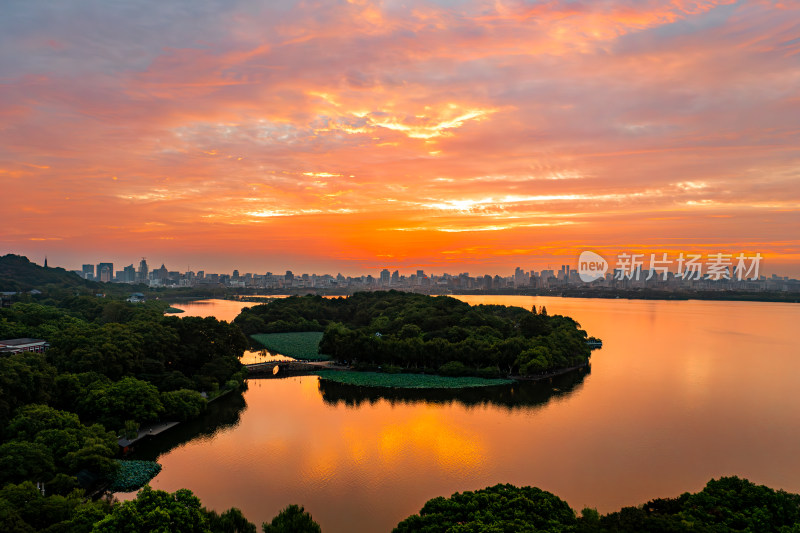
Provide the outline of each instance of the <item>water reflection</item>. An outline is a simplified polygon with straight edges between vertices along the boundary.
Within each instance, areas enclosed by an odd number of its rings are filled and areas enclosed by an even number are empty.
[[[201,441],[213,439],[218,433],[237,427],[241,417],[247,406],[243,394],[239,392],[233,392],[209,403],[206,414],[195,420],[184,422],[173,428],[159,435],[148,438],[137,444],[130,458],[144,460],[153,460],[188,442],[197,440]]]
[[[264,349],[254,349],[245,351],[244,353],[240,358],[240,362],[243,364],[257,364],[269,362],[295,361],[296,359],[278,353],[274,353]]]
[[[498,406],[510,409],[540,407],[553,400],[564,398],[580,389],[591,370],[591,365],[541,382],[518,382],[511,385],[462,389],[396,389],[358,386],[338,383],[326,380],[319,380],[319,391],[325,403],[332,405],[342,404],[348,407],[356,408],[365,403],[374,404],[384,399],[393,404],[434,403],[446,404],[457,403],[466,406]]]

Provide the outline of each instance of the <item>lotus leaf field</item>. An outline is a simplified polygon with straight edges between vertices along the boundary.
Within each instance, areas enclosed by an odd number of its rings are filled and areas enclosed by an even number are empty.
[[[508,385],[515,381],[507,379],[489,379],[474,377],[449,377],[427,374],[396,374],[372,372],[351,371],[322,370],[315,373],[322,379],[344,384],[360,386],[394,388],[423,389],[453,389]]]
[[[268,350],[279,354],[297,359],[308,360],[327,360],[331,357],[319,353],[319,344],[323,334],[322,332],[289,332],[285,333],[256,334],[251,336],[255,341],[261,344]]]
[[[130,460],[119,460],[120,467],[112,481],[109,491],[116,492],[132,492],[138,490],[145,485],[161,471],[162,465],[152,461]]]

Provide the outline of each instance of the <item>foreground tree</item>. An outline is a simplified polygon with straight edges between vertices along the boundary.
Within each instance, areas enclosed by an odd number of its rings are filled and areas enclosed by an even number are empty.
[[[255,525],[247,520],[239,508],[232,508],[219,515],[213,511],[208,511],[208,516],[210,529],[216,533],[256,533],[257,529]]]
[[[312,518],[310,514],[304,510],[303,506],[293,505],[289,505],[284,509],[269,523],[263,523],[262,528],[264,533],[321,533],[321,528]]]
[[[464,532],[511,533],[556,532],[560,533],[574,531],[577,521],[575,514],[568,504],[553,494],[534,487],[518,487],[500,484],[474,492],[457,493],[448,498],[438,497],[428,501],[418,515],[413,515],[404,520],[394,529],[395,533],[425,532],[429,533]]]
[[[147,531],[156,531],[166,533],[178,532],[206,533],[210,531],[206,514],[202,508],[199,499],[186,489],[181,489],[172,494],[164,491],[154,490],[147,486],[138,493],[137,498],[114,506],[110,514],[94,525],[93,532],[124,533],[137,533]]]

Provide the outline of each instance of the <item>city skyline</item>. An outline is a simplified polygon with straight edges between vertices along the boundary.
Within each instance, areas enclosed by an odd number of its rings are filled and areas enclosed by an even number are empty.
[[[800,113],[800,41],[796,39],[797,2],[665,1],[632,2],[412,1],[285,2],[161,3],[139,0],[124,5],[104,2],[17,3],[0,22],[0,172],[7,222],[0,234],[0,250],[72,264],[105,253],[115,264],[133,251],[173,265],[201,265],[208,270],[290,268],[300,271],[368,272],[392,265],[409,270],[496,272],[522,265],[562,264],[587,249],[611,256],[623,251],[763,254],[766,270],[800,278],[800,134],[795,119]]]
[[[123,266],[127,261],[116,263],[112,261],[81,263],[81,269],[49,262],[50,267],[62,268],[94,281],[112,281],[130,283],[146,281],[157,271],[184,276],[206,275],[234,278],[248,276],[271,276],[275,278],[294,277],[343,277],[349,279],[369,278],[381,283],[390,279],[396,281],[397,276],[406,279],[423,276],[427,278],[445,278],[463,276],[478,278],[489,276],[494,278],[513,279],[521,274],[530,277],[542,275],[556,277],[563,272],[577,284],[592,283],[587,280],[581,280],[578,274],[581,270],[580,257],[573,262],[558,264],[516,266],[513,271],[426,271],[422,269],[405,269],[388,265],[376,270],[356,273],[344,273],[340,271],[308,271],[288,269],[263,269],[248,270],[235,267],[219,270],[188,267],[184,270],[162,262],[148,263],[144,256],[139,260]],[[621,272],[630,277],[643,273],[642,277],[652,270],[651,277],[664,278],[669,274],[671,279],[684,270],[688,279],[724,279],[752,281],[770,279],[798,281],[789,275],[763,270],[761,263],[762,257],[740,255],[738,267],[736,257],[716,254],[708,257],[685,255],[677,257],[647,257],[643,254],[623,254],[622,258],[606,258],[608,271],[603,277],[619,276]],[[726,261],[727,267],[717,265],[716,274],[708,266],[714,261]],[[46,256],[43,265],[48,266]],[[107,273],[110,279],[104,279]]]

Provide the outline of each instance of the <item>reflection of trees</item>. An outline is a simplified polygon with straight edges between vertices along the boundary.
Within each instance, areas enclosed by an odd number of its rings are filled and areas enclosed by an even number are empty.
[[[238,392],[232,392],[214,401],[209,403],[206,413],[197,419],[181,423],[159,435],[147,438],[136,444],[132,459],[155,460],[160,456],[185,443],[197,439],[210,439],[219,432],[232,428],[238,425],[242,413],[246,407],[244,396]]]
[[[552,400],[565,397],[580,389],[585,379],[591,372],[591,365],[542,381],[521,381],[513,384],[493,387],[479,387],[463,389],[395,389],[349,385],[320,379],[319,390],[325,403],[336,405],[340,403],[350,407],[357,407],[366,401],[372,404],[382,400],[387,400],[392,403],[413,403],[422,402],[445,403],[457,402],[467,406],[486,405],[493,405],[505,407],[509,409],[543,406]]]

